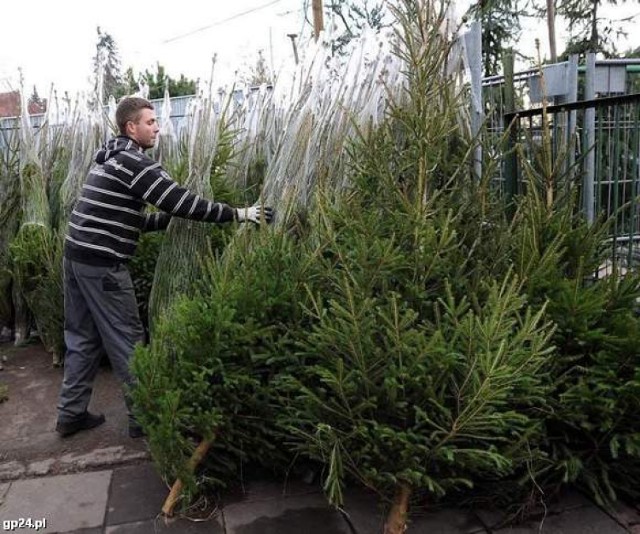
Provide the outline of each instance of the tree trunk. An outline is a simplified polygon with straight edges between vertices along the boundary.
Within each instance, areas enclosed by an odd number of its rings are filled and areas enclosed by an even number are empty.
[[[599,51],[598,20],[597,10],[598,8],[598,3],[597,1],[593,3],[593,8],[591,20],[590,50],[590,51],[595,53]]]
[[[319,36],[320,32],[324,30],[323,13],[323,4],[322,0],[312,0],[312,6],[314,29],[314,33],[316,42]]]
[[[12,296],[14,307],[14,342],[15,346],[21,346],[27,343],[30,333],[30,320],[28,306],[14,278],[12,286]]]
[[[165,516],[170,517],[173,515],[173,511],[180,497],[183,487],[183,482],[178,478],[174,483],[166,500],[162,508],[162,512]],[[198,446],[188,461],[187,466],[188,472],[193,472],[197,466],[203,459],[206,455],[215,438],[214,436],[211,439],[202,441]]]
[[[392,507],[388,515],[384,530],[384,534],[403,534],[406,529],[407,514],[409,505],[409,499],[411,495],[411,489],[408,485],[401,483],[396,487],[396,493]]]

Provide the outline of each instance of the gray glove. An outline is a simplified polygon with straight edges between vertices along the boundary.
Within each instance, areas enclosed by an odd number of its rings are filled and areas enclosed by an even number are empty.
[[[258,206],[249,207],[236,209],[236,220],[240,222],[252,222],[256,224],[263,222],[270,223],[273,218],[273,209],[270,207]]]

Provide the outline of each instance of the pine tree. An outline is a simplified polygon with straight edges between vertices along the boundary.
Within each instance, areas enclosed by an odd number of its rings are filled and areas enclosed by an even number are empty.
[[[558,4],[557,10],[559,14],[565,17],[568,22],[572,36],[563,55],[567,56],[571,54],[584,54],[588,52],[599,52],[607,56],[615,55],[617,51],[615,46],[616,38],[621,32],[620,27],[616,28],[615,22],[601,18],[601,7],[604,3],[617,4],[617,0],[564,0]]]
[[[155,72],[147,69],[135,75],[132,67],[127,68],[120,84],[115,90],[114,95],[116,99],[126,95],[130,95],[139,91],[140,84],[143,83],[147,85],[149,89],[148,99],[161,99],[164,95],[165,89],[167,89],[171,97],[196,95],[196,81],[188,78],[184,74],[180,74],[180,77],[176,79],[167,74],[165,67],[157,62]]]
[[[519,462],[516,443],[524,443],[538,432],[532,408],[543,406],[542,384],[550,333],[542,318],[543,312],[527,313],[518,284],[512,276],[484,284],[476,294],[461,295],[455,282],[462,259],[457,252],[455,227],[459,224],[444,205],[429,204],[429,215],[419,227],[416,219],[398,228],[398,219],[387,221],[387,208],[367,214],[364,205],[345,203],[336,223],[331,216],[318,225],[326,230],[317,240],[327,245],[315,254],[325,259],[323,268],[312,280],[326,280],[322,285],[308,284],[314,296],[308,313],[312,324],[309,334],[300,340],[300,371],[286,382],[289,399],[282,422],[296,445],[295,451],[327,464],[325,489],[331,501],[340,505],[347,474],[396,502],[388,521],[389,532],[401,532],[410,495],[427,492],[435,499],[461,487],[472,486],[478,478],[507,476]]]
[[[450,44],[441,33],[444,13],[429,3],[405,2],[399,16],[398,52],[408,65],[406,100],[392,104],[386,122],[353,147],[352,191],[318,201],[317,219],[311,218],[313,241],[320,246],[312,255],[320,259],[317,274],[310,277],[309,334],[299,340],[300,373],[283,381],[288,400],[281,423],[293,437],[295,451],[327,464],[325,489],[332,503],[341,503],[343,488],[349,476],[394,501],[386,526],[388,533],[403,532],[410,496],[428,493],[432,500],[486,478],[499,479],[517,471],[523,463],[524,444],[537,439],[541,427],[534,414],[544,406],[545,377],[552,330],[542,308],[534,312],[526,307],[519,280],[506,268],[509,249],[497,229],[504,226],[504,211],[494,202],[486,181],[476,182],[470,173],[470,142],[458,126],[460,105],[453,80],[444,73]]]
[[[30,114],[35,114],[44,113],[47,108],[47,99],[44,99],[39,96],[36,86],[34,85],[32,93],[28,100],[28,110]]]
[[[347,2],[332,0],[326,3],[326,10],[329,15],[328,19],[333,21],[335,25],[335,36],[331,44],[333,53],[340,55],[347,53],[349,42],[353,39],[361,36],[364,30],[368,28],[379,31],[389,26],[388,14],[383,1],[370,2],[366,0],[351,0]]]
[[[482,34],[482,49],[484,76],[491,76],[501,71],[504,52],[517,41],[522,31],[521,18],[528,14],[528,0],[481,0],[472,4],[469,9],[468,16],[481,22]]]
[[[116,95],[118,88],[122,81],[121,70],[121,63],[118,50],[117,45],[113,37],[107,32],[103,32],[98,25],[97,29],[98,39],[96,45],[96,54],[93,59],[93,72],[95,77],[94,88],[94,93],[99,101],[105,105],[110,95]]]

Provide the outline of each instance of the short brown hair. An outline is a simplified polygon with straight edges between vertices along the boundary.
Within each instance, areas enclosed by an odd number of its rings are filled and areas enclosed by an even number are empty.
[[[115,117],[117,126],[121,135],[126,135],[126,125],[129,121],[136,122],[142,109],[149,109],[154,110],[153,105],[146,99],[139,97],[126,97],[120,101],[117,107]]]

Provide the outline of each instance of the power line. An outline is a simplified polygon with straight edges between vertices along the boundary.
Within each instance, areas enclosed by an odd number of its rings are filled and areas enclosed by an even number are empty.
[[[300,13],[304,11],[304,8],[299,8],[297,9],[292,9],[285,11],[281,11],[283,12],[276,13],[276,16],[280,17],[288,15],[295,13]]]
[[[282,1],[283,0],[273,0],[267,3],[236,14],[230,17],[196,29],[180,35],[170,38],[166,40],[162,41],[162,44],[166,44],[192,35],[206,30],[211,28],[225,23],[260,10]]]

